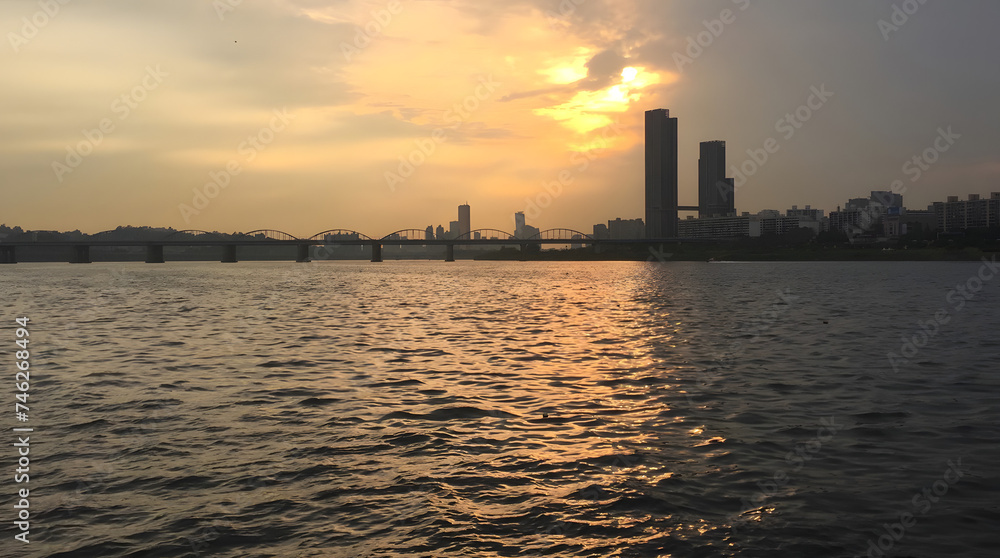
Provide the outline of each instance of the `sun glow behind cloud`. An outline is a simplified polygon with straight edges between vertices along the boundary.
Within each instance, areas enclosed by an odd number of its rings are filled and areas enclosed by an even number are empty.
[[[552,118],[567,128],[579,134],[585,134],[611,125],[614,121],[614,115],[626,112],[642,98],[644,89],[664,82],[665,78],[661,74],[642,67],[627,67],[622,71],[620,83],[598,90],[577,92],[570,100],[555,106],[535,109],[535,114]]]
[[[161,62],[171,78],[103,141],[99,152],[71,175],[77,191],[98,192],[109,177],[122,175],[113,162],[126,159],[144,172],[153,167],[164,185],[157,191],[158,219],[173,224],[178,203],[189,203],[192,189],[234,160],[241,168],[227,194],[190,224],[207,228],[257,226],[251,208],[274,204],[273,184],[283,183],[288,199],[308,199],[334,207],[365,207],[376,197],[385,209],[385,227],[412,216],[433,220],[457,198],[485,204],[477,217],[488,223],[507,218],[567,167],[580,168],[576,153],[586,153],[590,162],[607,159],[580,174],[545,219],[558,223],[562,211],[572,215],[574,196],[599,195],[614,158],[640,141],[626,112],[636,110],[639,97],[662,77],[639,66],[595,87],[595,56],[608,51],[607,43],[570,27],[556,32],[538,9],[487,9],[496,16],[486,19],[477,6],[441,0],[404,4],[390,20],[375,20],[371,10],[382,9],[374,0],[325,7],[307,0],[281,0],[261,7],[246,5],[226,18],[230,34],[220,39],[211,7],[206,9],[207,21],[182,48],[172,48],[173,34],[157,35]],[[104,65],[68,70],[76,89],[69,96],[43,71],[32,78],[33,88],[15,99],[39,107],[28,128],[39,123],[47,94],[79,104],[82,116],[56,118],[55,130],[35,139],[22,134],[16,146],[36,145],[44,160],[30,168],[46,184],[47,163],[73,141],[75,130],[105,114],[108,102],[135,83],[134,67],[143,68],[148,58],[143,52],[125,71],[109,73]],[[33,51],[20,58],[19,79],[64,58],[61,52],[90,31],[86,20],[65,18],[68,29],[33,43]],[[296,118],[251,158],[239,147],[268,123],[275,109],[286,110]],[[390,190],[385,177],[417,150],[423,161],[402,186]],[[96,42],[88,51],[96,61],[117,43]],[[127,44],[135,39],[129,27],[114,27],[115,39]],[[265,40],[252,32],[265,21],[275,32]],[[437,129],[445,130],[442,142],[430,139]],[[312,230],[329,218],[317,214]],[[623,129],[606,127],[618,119]],[[73,206],[66,205],[62,214],[73,214]]]
[[[578,48],[576,54],[570,57],[553,59],[548,61],[546,67],[541,68],[538,73],[546,78],[549,84],[564,85],[575,83],[587,77],[588,71],[586,66],[587,62],[593,54],[593,50],[586,48]]]

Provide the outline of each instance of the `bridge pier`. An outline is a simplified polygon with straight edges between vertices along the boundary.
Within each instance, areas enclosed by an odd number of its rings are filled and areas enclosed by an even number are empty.
[[[455,262],[455,257],[454,253],[455,251],[455,244],[446,244],[446,257],[445,262]]]
[[[15,246],[0,246],[0,264],[16,264],[16,253]]]
[[[297,256],[296,263],[307,263],[311,262],[310,253],[310,245],[306,244],[298,244],[297,247]]]
[[[371,262],[383,262],[382,248],[383,248],[382,244],[378,242],[372,243],[372,253]]]
[[[164,249],[163,245],[147,245],[147,255],[145,263],[165,263],[164,256]]]
[[[527,257],[526,257],[528,249],[529,244],[522,244],[524,243],[520,244],[520,256],[519,261],[527,261]]]
[[[92,263],[90,257],[90,246],[86,245],[76,245],[78,246],[73,246],[71,259],[69,263],[80,264]]]
[[[223,263],[237,263],[237,245],[233,244],[223,245],[223,257],[221,261]]]

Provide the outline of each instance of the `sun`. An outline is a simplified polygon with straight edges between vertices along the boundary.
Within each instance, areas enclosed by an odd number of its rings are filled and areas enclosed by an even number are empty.
[[[608,126],[614,122],[615,115],[628,111],[632,105],[640,99],[645,88],[662,83],[663,77],[657,72],[648,70],[643,67],[629,67],[622,69],[619,82],[608,85],[604,89],[579,91],[570,99],[556,106],[534,109],[536,114],[547,116],[579,134],[587,134],[595,130]]]

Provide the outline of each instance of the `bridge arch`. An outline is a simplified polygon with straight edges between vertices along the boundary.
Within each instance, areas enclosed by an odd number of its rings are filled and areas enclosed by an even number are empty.
[[[515,240],[515,238],[513,234],[495,229],[478,229],[462,235],[456,238],[455,240],[473,240],[475,237],[475,233],[479,233],[482,239]]]
[[[242,236],[255,237],[263,237],[268,240],[288,241],[291,240],[300,240],[300,239],[288,233],[282,231],[267,229],[262,229],[251,231],[246,233],[242,233]]]
[[[548,229],[528,238],[528,240],[564,240],[568,242],[587,240],[595,240],[593,236],[582,232],[570,229],[558,228],[556,229]],[[578,234],[580,238],[572,238]]]
[[[327,236],[356,237],[361,240],[375,240],[370,237],[357,231],[345,229],[331,229],[317,233],[307,239],[311,241],[317,241],[326,240]]]
[[[389,234],[381,238],[380,240],[388,242],[394,240],[427,240],[426,235],[426,229],[403,229]]]

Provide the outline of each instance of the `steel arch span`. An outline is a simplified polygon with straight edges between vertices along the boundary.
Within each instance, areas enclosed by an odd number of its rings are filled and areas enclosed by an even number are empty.
[[[374,240],[374,239],[364,234],[357,231],[345,229],[330,229],[316,234],[307,239],[311,241],[324,241],[328,239],[328,237],[347,237],[339,240]]]
[[[428,240],[426,236],[426,229],[405,229],[396,231],[379,239],[382,241],[387,242],[395,240],[412,240],[416,241],[421,240]]]
[[[527,240],[564,240],[568,242],[588,240],[595,240],[592,236],[582,232],[570,229],[564,229],[561,228],[542,231]],[[572,237],[579,236],[576,238]]]
[[[455,240],[474,240],[475,233],[480,233],[481,239],[490,240],[516,240],[513,234],[495,229],[478,229],[462,235],[456,238]]]
[[[112,230],[107,230],[96,233],[89,235],[91,239],[99,239],[99,237],[105,237],[109,236],[113,233],[118,233],[122,232],[118,229],[110,229]],[[29,231],[24,231],[27,232]]]
[[[302,240],[292,235],[282,231],[266,229],[262,229],[243,233],[242,236],[255,237],[262,237],[267,240],[289,241],[292,240]]]

